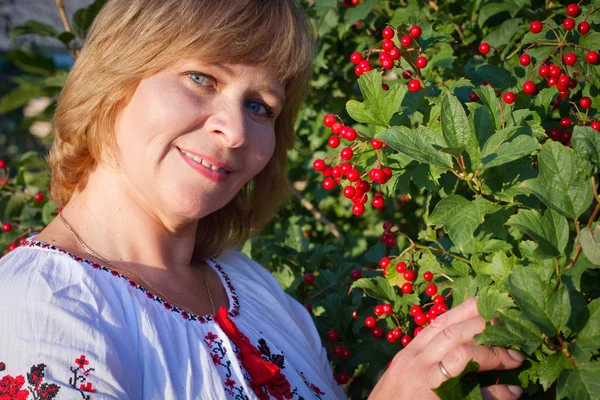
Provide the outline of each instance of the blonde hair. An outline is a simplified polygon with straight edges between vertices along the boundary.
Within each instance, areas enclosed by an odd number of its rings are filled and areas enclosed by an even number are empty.
[[[265,168],[238,193],[227,205],[200,220],[194,257],[197,260],[216,255],[226,248],[238,246],[262,228],[272,217],[288,191],[287,170],[287,151],[294,143],[294,123],[308,87],[314,50],[312,29],[303,11],[294,0],[109,0],[94,21],[60,96],[54,118],[55,135],[48,159],[52,173],[51,182],[52,197],[59,207],[66,205],[74,193],[85,188],[90,173],[101,160],[116,160],[117,147],[113,129],[117,116],[135,90],[140,80],[162,70],[183,57],[197,56],[210,63],[250,63],[270,67],[285,84],[285,104],[275,123],[276,141],[274,155]]]

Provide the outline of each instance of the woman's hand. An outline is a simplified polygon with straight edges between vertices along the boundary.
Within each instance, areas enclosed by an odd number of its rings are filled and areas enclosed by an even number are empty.
[[[425,400],[438,398],[431,389],[439,387],[444,381],[448,380],[439,364],[441,362],[447,373],[453,377],[459,375],[471,359],[480,364],[480,371],[511,369],[519,367],[525,358],[519,351],[476,345],[473,337],[484,330],[486,325],[484,319],[479,316],[475,298],[470,300],[438,317],[427,327],[404,349],[396,354],[391,364],[370,395],[369,400],[395,400],[414,399]],[[502,400],[517,399],[523,391],[520,387],[509,385],[495,385],[481,389],[484,399],[497,399]]]

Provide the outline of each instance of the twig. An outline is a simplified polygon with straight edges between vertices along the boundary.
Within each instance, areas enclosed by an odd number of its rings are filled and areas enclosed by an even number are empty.
[[[70,32],[72,31],[70,24],[68,20],[64,6],[63,0],[56,0],[56,4],[63,24],[65,31]]]
[[[292,188],[292,192],[296,198],[300,200],[301,205],[308,210],[312,214],[314,218],[318,220],[329,228],[332,234],[338,239],[343,240],[344,238],[338,229],[337,226],[330,221],[309,201],[298,191],[294,188]]]
[[[419,249],[427,249],[433,252],[434,252],[447,256],[454,258],[458,260],[466,263],[470,265],[472,264],[470,260],[446,251],[445,250],[427,246],[415,244],[415,247]]]

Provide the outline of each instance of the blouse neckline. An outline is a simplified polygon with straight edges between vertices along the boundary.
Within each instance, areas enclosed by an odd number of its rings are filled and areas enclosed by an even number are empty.
[[[215,321],[215,315],[209,314],[200,316],[183,310],[171,304],[167,301],[159,296],[157,296],[132,280],[116,271],[105,266],[73,254],[57,246],[44,242],[35,239],[36,236],[31,236],[23,241],[20,247],[40,248],[67,255],[82,265],[111,274],[114,278],[120,278],[121,282],[126,283],[130,286],[144,293],[148,299],[155,301],[162,305],[164,309],[178,314],[185,320],[198,322],[202,324]],[[206,260],[206,264],[217,272],[226,290],[229,302],[228,316],[231,318],[240,316],[240,310],[239,299],[235,288],[230,278],[223,268],[211,258]]]

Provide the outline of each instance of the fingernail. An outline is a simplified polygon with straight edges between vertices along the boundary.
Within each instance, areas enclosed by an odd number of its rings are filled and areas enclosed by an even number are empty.
[[[510,356],[512,358],[518,361],[523,361],[525,358],[525,356],[520,352],[516,350],[510,349],[508,349],[508,353]]]
[[[508,390],[513,394],[516,396],[520,396],[521,395],[523,391],[521,387],[520,386],[512,385],[508,385]]]

